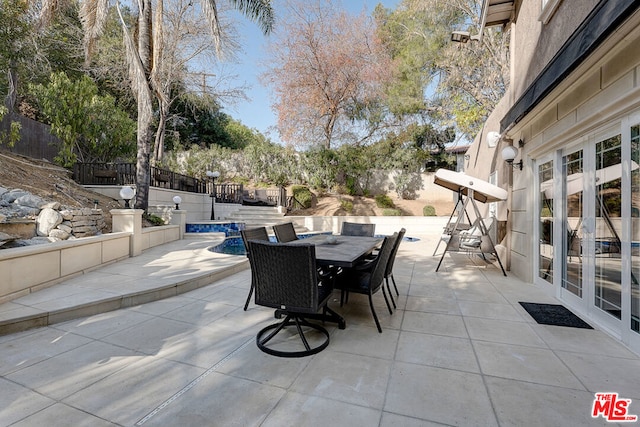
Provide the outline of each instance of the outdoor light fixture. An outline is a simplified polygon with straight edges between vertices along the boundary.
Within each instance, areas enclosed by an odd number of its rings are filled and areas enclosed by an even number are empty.
[[[177,195],[172,198],[174,199],[172,199],[175,204],[175,210],[179,210],[179,204],[180,204],[182,200],[180,196]]]
[[[220,172],[216,171],[211,171],[207,170],[205,175],[212,179],[212,192],[210,196],[212,199],[211,220],[215,220],[215,212],[214,214],[215,206],[216,190],[215,183],[215,179],[219,177],[220,176]]]
[[[134,195],[135,195],[135,191],[132,187],[128,186],[123,186],[119,192],[120,198],[124,200],[125,202],[125,208],[129,209],[130,207],[130,200],[133,199]]]
[[[513,163],[519,152],[518,148],[512,145],[510,145],[503,148],[501,154],[503,159],[511,166],[515,169],[516,167],[522,170],[523,168],[523,163],[522,158],[518,163]]]
[[[466,31],[453,31],[451,35],[451,41],[459,43],[466,43],[470,40],[479,41],[480,39],[480,35],[470,35],[470,33]]]

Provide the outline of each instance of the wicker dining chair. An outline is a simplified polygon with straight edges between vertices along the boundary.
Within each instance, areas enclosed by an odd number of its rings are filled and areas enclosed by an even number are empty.
[[[327,303],[332,293],[331,281],[324,282],[318,279],[315,255],[315,246],[309,244],[293,245],[249,240],[249,257],[255,283],[255,304],[276,309],[275,317],[285,316],[284,320],[266,327],[259,331],[256,338],[257,345],[260,350],[269,354],[281,357],[302,357],[321,352],[329,343],[329,332],[319,324],[309,322],[308,319],[338,321],[339,327],[344,328],[344,322],[339,315],[327,307]],[[291,340],[273,340],[280,333],[286,331],[288,326],[294,326],[304,348],[298,345],[293,348]]]
[[[277,241],[281,243],[285,243],[293,241],[299,239],[295,231],[294,226],[292,222],[287,222],[289,223],[285,223],[274,225],[273,228]]]
[[[246,252],[249,257],[248,240],[252,240],[269,241],[269,237],[267,233],[266,227],[259,227],[257,228],[247,229],[241,230],[241,235]],[[244,311],[246,311],[248,307],[251,298],[254,291],[254,287],[253,270],[252,272],[252,277],[249,294],[248,295],[244,307]]]
[[[362,236],[373,237],[375,232],[375,224],[369,223],[363,223],[343,222],[342,224],[341,235],[354,236]]]
[[[345,301],[345,297],[348,298],[348,293],[356,293],[368,295],[369,304],[377,329],[381,334],[382,330],[373,303],[373,295],[381,289],[389,312],[393,313],[387,297],[384,285],[384,279],[386,267],[398,237],[398,233],[395,233],[391,236],[386,236],[379,251],[378,256],[371,260],[365,262],[352,268],[347,268],[343,269],[342,273],[335,278],[335,287],[341,290],[341,306]]]
[[[395,309],[396,307],[395,301],[392,295],[389,283],[389,279],[391,279],[397,296],[399,296],[399,292],[393,274],[393,268],[398,249],[404,237],[406,230],[407,229],[403,228],[397,233],[398,235],[395,244],[393,248],[385,269],[384,278]]]

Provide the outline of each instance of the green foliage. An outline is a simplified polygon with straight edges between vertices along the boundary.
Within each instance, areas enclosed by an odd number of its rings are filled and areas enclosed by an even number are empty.
[[[240,148],[244,146],[236,146],[230,139],[226,129],[231,119],[226,113],[222,112],[220,105],[208,96],[203,97],[192,94],[185,94],[175,99],[170,108],[170,113],[175,119],[170,120],[167,126],[167,135],[165,143],[166,150],[175,150],[179,148],[188,148],[195,144],[204,148],[216,145],[231,148]]]
[[[398,209],[384,209],[382,213],[383,216],[402,216],[402,211]]]
[[[181,174],[192,176],[202,179],[207,179],[206,174],[206,170],[215,171],[219,171],[221,174],[217,182],[222,182],[231,179],[227,174],[225,164],[234,162],[234,152],[229,149],[215,145],[208,148],[203,148],[198,145],[192,145],[189,150],[179,149],[166,154],[160,164],[160,166]]]
[[[0,94],[5,95],[8,93],[8,81],[6,78],[7,74],[10,69],[15,73],[15,68],[24,63],[29,55],[29,50],[26,45],[31,28],[28,22],[27,15],[28,10],[26,2],[11,0],[0,0],[0,77]]]
[[[423,207],[423,216],[436,216],[436,208],[431,205],[427,205]]]
[[[340,202],[341,208],[347,212],[348,213],[352,213],[353,209],[353,203],[351,200],[345,199],[341,199]]]
[[[155,226],[160,226],[165,225],[165,223],[164,219],[160,217],[153,214],[150,214],[146,212],[143,215],[143,219]]]
[[[386,101],[392,113],[400,117],[413,116],[423,121],[426,117],[429,121],[446,126],[454,126],[471,140],[477,133],[488,114],[503,96],[509,81],[509,33],[500,27],[484,28],[482,42],[461,45],[449,42],[452,30],[464,30],[476,35],[481,29],[479,1],[475,0],[403,0],[396,9],[390,10],[378,5],[374,13],[378,28],[378,34],[394,59],[395,69],[395,79],[386,88]]]
[[[0,145],[5,145],[9,148],[13,148],[20,139],[21,124],[19,122],[11,121],[10,126],[9,132],[0,132]],[[5,107],[0,104],[0,123],[9,110]]]
[[[323,148],[315,148],[307,151],[301,154],[301,168],[307,172],[307,181],[312,188],[320,190],[327,190],[334,186],[337,172],[338,156],[334,150]]]
[[[246,163],[245,171],[253,181],[260,181],[271,182],[278,186],[283,186],[296,181],[299,174],[297,170],[297,159],[292,150],[270,142],[266,140],[254,141],[244,148],[243,152]]]
[[[393,208],[396,206],[395,205],[393,201],[388,195],[384,194],[379,194],[375,196],[376,206],[380,208]]]
[[[114,98],[110,96],[99,96],[97,87],[89,77],[85,76],[75,81],[70,80],[65,73],[51,74],[49,85],[30,85],[30,90],[51,125],[51,132],[61,140],[62,146],[55,161],[66,167],[70,167],[78,160],[85,162],[109,162],[123,156],[128,156],[135,152],[135,123],[121,110],[116,107]]]
[[[291,189],[293,197],[300,203],[302,208],[308,208],[312,206],[313,196],[312,192],[310,191],[308,187],[304,186],[294,185]]]

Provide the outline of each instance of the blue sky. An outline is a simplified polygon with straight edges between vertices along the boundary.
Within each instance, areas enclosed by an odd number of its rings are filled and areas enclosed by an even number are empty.
[[[239,64],[226,64],[224,67],[226,71],[237,76],[233,81],[238,85],[245,85],[250,87],[246,92],[249,100],[239,102],[235,105],[224,105],[224,111],[250,128],[254,128],[266,135],[274,142],[279,142],[277,131],[275,131],[276,117],[271,108],[272,101],[270,91],[259,83],[258,76],[263,70],[260,64],[264,58],[263,52],[267,43],[267,38],[263,36],[256,24],[244,18],[238,18],[239,32],[242,36],[241,42],[244,53],[238,56]],[[344,8],[355,15],[359,14],[364,8],[370,13],[378,3],[382,3],[386,8],[395,9],[402,0],[337,0],[337,4],[342,3]],[[274,5],[277,20],[282,11],[281,2],[276,0]]]

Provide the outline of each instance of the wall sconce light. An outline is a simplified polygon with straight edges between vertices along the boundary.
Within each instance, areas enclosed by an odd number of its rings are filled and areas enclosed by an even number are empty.
[[[130,201],[135,195],[135,191],[132,187],[128,186],[123,186],[119,192],[120,198],[124,200],[125,204],[125,208],[127,209],[131,208],[130,205]]]
[[[487,143],[490,148],[492,148],[496,146],[501,137],[501,133],[494,131],[492,131],[487,133]]]
[[[451,35],[451,41],[459,43],[466,43],[470,40],[479,41],[480,39],[480,35],[470,35],[470,33],[465,31],[453,31]]]
[[[175,204],[175,210],[179,210],[179,204],[180,204],[182,200],[180,196],[177,195],[172,198],[174,199],[172,199]]]
[[[501,152],[502,157],[504,161],[505,161],[511,166],[515,169],[516,167],[522,170],[523,168],[523,163],[522,158],[518,163],[513,163],[519,152],[518,148],[512,145],[504,147]]]

